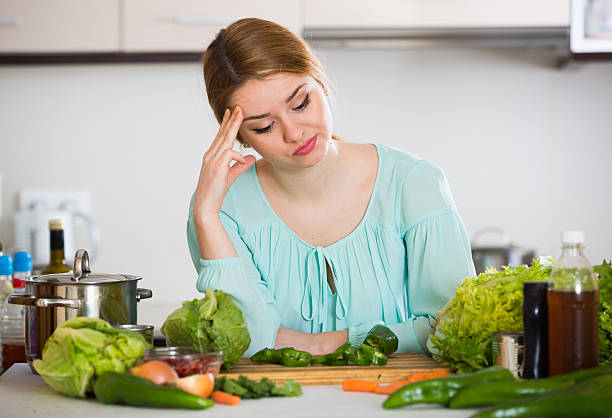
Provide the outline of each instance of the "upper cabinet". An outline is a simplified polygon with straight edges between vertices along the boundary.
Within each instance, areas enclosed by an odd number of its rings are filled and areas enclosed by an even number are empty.
[[[119,0],[0,0],[0,53],[62,53],[85,52],[100,52],[117,51],[119,47]]]
[[[487,28],[530,27],[556,27],[569,25],[569,0],[393,0],[307,0],[305,2],[304,23],[305,29],[326,28],[351,29],[366,28]]]
[[[248,0],[234,0],[229,3],[197,0],[0,0],[0,55],[27,54],[43,55],[85,53],[174,53],[200,53],[219,30],[239,18],[252,16],[272,20],[287,27],[295,33],[301,35],[303,27],[303,0],[267,0],[263,2],[255,2]]]
[[[270,0],[259,2],[248,0],[234,0],[229,3],[197,0],[122,0],[123,29],[121,46],[123,52],[152,52],[156,51],[173,52],[184,52],[203,51],[218,31],[237,19],[254,16],[274,21],[287,27],[295,33],[301,35],[303,18],[301,0]]]

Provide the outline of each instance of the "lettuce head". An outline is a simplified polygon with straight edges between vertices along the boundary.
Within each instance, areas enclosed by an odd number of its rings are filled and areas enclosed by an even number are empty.
[[[434,358],[442,364],[453,368],[459,373],[467,373],[492,365],[492,333],[500,331],[518,332],[523,329],[522,313],[523,293],[523,283],[527,281],[538,281],[547,280],[551,269],[534,260],[532,266],[505,267],[500,271],[490,269],[476,277],[465,278],[457,289],[455,295],[439,313],[434,333],[429,336],[427,346]]]
[[[169,314],[160,331],[166,338],[167,346],[190,346],[202,351],[213,349],[223,350],[224,356],[224,368],[229,369],[237,362],[250,345],[251,340],[242,311],[235,304],[228,295],[221,290],[215,290],[208,288],[203,299],[197,299],[183,302],[182,307]]]
[[[48,385],[59,392],[72,397],[85,397],[87,392],[91,391],[93,380],[102,373],[108,371],[124,372],[140,361],[149,345],[139,333],[127,330],[113,328],[108,322],[97,318],[78,317],[69,320],[58,326],[46,342],[42,354],[42,360],[34,360],[33,367]]]

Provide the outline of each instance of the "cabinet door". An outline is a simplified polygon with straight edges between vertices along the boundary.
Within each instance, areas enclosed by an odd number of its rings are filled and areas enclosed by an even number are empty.
[[[164,0],[123,0],[122,5],[123,21],[122,48],[124,52],[202,52],[219,30],[235,20],[245,17],[257,17],[274,21],[286,27],[301,36],[302,30],[302,0],[268,0],[264,1],[236,0],[226,3],[222,1],[182,0],[168,1]]]
[[[78,52],[107,52],[119,50],[119,0],[0,0],[0,53],[55,53]]]
[[[569,26],[569,0],[375,0],[306,0],[305,5],[304,27],[309,28],[384,28],[389,27],[400,28],[440,28],[485,27],[489,28],[506,27],[532,27]]]

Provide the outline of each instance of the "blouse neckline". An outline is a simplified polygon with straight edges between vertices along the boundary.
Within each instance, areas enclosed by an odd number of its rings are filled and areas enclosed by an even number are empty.
[[[255,164],[251,167],[254,180],[258,192],[274,218],[282,227],[284,229],[298,241],[309,248],[314,249],[318,248],[331,249],[341,245],[348,241],[363,228],[367,220],[375,199],[374,198],[378,189],[379,180],[381,176],[381,152],[378,144],[369,144],[375,146],[377,154],[378,161],[375,181],[365,213],[357,226],[346,236],[325,247],[319,246],[314,246],[305,241],[290,228],[286,224],[276,213],[269,202],[264,193],[260,183]]]

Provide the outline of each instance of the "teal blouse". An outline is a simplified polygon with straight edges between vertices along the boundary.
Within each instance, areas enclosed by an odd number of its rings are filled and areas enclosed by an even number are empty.
[[[435,164],[405,152],[376,144],[379,164],[371,199],[361,222],[348,236],[326,247],[309,245],[288,228],[272,209],[261,188],[254,165],[239,177],[230,188],[223,202],[220,217],[239,257],[210,260],[201,259],[192,213],[193,197],[190,205],[187,232],[188,243],[192,259],[198,273],[197,288],[202,293],[209,287],[220,289],[229,294],[245,315],[252,341],[245,355],[251,355],[262,348],[274,346],[277,331],[280,325],[299,331],[311,333],[349,329],[349,343],[359,345],[374,325],[385,324],[399,336],[399,352],[415,352],[428,353],[425,344],[430,331],[429,322],[451,297],[462,279],[475,274],[468,236],[459,216],[444,174]],[[332,271],[336,292],[332,293],[326,276],[326,260]]]

